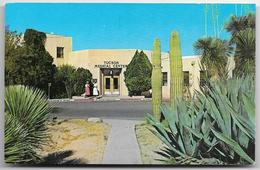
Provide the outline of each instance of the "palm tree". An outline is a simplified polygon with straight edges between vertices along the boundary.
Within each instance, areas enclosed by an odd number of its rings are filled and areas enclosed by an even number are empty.
[[[237,32],[235,38],[234,36],[233,40],[236,44],[235,57],[235,66],[236,64],[235,71],[234,69],[236,75],[240,75],[248,73],[253,74],[255,74],[255,30],[250,28],[247,28],[247,29]]]
[[[255,29],[255,14],[251,13],[249,13],[245,16],[242,16],[238,17],[234,15],[230,17],[230,19],[225,25],[225,29],[232,34],[232,37],[238,32],[246,29],[249,28]]]
[[[227,68],[228,62],[228,58],[232,53],[232,47],[227,41],[212,37],[208,37],[206,38],[202,38],[197,40],[193,46],[195,50],[195,53],[201,55],[201,62],[202,66],[206,69],[209,76],[213,79],[227,79],[227,75],[228,71]]]
[[[255,14],[251,13],[249,13],[245,16],[237,17],[236,16],[232,16],[229,21],[225,26],[226,30],[232,34],[231,38],[230,43],[234,45],[235,49],[235,69],[234,71],[236,75],[238,75],[250,73],[255,73]]]

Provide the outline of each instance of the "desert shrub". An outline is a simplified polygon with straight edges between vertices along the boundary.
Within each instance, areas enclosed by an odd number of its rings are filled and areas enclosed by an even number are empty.
[[[45,143],[48,138],[48,133],[46,123],[50,109],[47,98],[41,90],[31,88],[19,85],[15,86],[10,86],[6,87],[5,92],[5,134],[4,138],[5,148],[5,163],[37,163],[41,159],[37,152]]]
[[[177,107],[171,112],[167,105],[160,106],[165,120],[164,124],[160,123],[153,116],[148,115],[147,120],[155,128],[150,130],[156,135],[165,143],[166,147],[157,152],[165,157],[165,161],[168,163],[183,164],[205,164],[209,165],[216,164],[232,164],[236,165],[253,164],[255,159],[255,82],[253,77],[248,76],[243,78],[235,78],[225,81],[211,82],[201,90],[203,92],[196,92],[196,98],[189,102],[180,99],[177,103]]]

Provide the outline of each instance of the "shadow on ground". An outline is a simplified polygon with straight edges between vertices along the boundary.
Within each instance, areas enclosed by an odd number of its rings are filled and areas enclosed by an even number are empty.
[[[40,165],[77,165],[82,164],[82,161],[79,159],[70,159],[69,157],[73,155],[73,151],[69,150],[65,151],[56,152],[49,154],[45,157],[44,156],[42,163],[41,161]]]

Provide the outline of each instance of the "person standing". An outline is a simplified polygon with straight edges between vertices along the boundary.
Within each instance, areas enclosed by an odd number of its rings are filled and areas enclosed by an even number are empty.
[[[99,95],[98,92],[98,87],[97,80],[94,80],[94,84],[93,93],[94,96],[98,96]]]
[[[89,81],[86,81],[85,88],[85,97],[89,97],[90,95],[90,86]]]

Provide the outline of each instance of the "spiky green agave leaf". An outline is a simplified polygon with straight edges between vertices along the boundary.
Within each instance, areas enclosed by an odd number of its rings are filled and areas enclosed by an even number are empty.
[[[41,148],[45,143],[48,138],[48,134],[47,130],[46,123],[50,109],[47,98],[41,90],[35,89],[19,85],[15,86],[9,86],[5,88],[5,147],[5,159],[6,163],[34,163],[40,160],[40,156],[37,154],[37,150]]]

